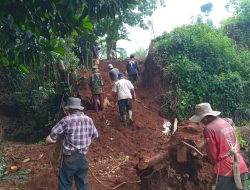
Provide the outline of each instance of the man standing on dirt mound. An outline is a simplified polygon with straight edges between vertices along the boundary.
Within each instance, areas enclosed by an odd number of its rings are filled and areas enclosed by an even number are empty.
[[[127,112],[128,112],[129,120],[130,124],[132,124],[132,104],[131,99],[134,101],[136,99],[136,95],[134,89],[134,87],[130,81],[126,79],[125,78],[123,73],[119,73],[118,75],[118,79],[120,79],[116,82],[115,83],[112,88],[114,100],[118,99],[118,103],[120,115],[122,122],[124,122],[124,125],[127,126],[126,113]]]
[[[79,98],[69,97],[65,109],[68,109],[69,115],[61,119],[52,129],[50,134],[46,139],[46,143],[54,143],[59,140],[60,136],[64,135],[63,150],[63,160],[62,165],[59,172],[59,183],[58,190],[72,190],[73,176],[77,189],[78,190],[88,190],[88,182],[87,175],[89,166],[87,156],[87,152],[92,140],[98,137],[98,133],[92,119],[84,114],[82,111],[85,108],[81,106],[81,101]]]
[[[129,56],[131,57],[130,58],[126,66],[127,74],[128,72],[129,79],[135,87],[136,89],[137,87],[137,78],[139,74],[140,76],[140,68],[137,60],[135,59],[133,54]]]
[[[98,68],[99,68],[100,61],[99,58],[100,56],[99,51],[100,49],[97,42],[95,42],[93,48],[93,62],[92,66],[94,66]]]
[[[235,132],[235,128],[231,126],[228,122],[218,116],[222,113],[218,111],[213,111],[209,103],[202,103],[195,106],[195,114],[190,119],[191,121],[196,122],[201,122],[204,126],[204,131],[205,143],[207,151],[208,160],[213,164],[215,175],[216,173],[216,180],[215,185],[212,189],[221,190],[234,190],[241,189],[248,190],[247,184],[248,174],[248,169],[244,160],[240,153],[240,149]]]
[[[99,110],[103,110],[104,106],[103,104],[104,100],[103,95],[103,79],[101,75],[98,71],[97,67],[93,66],[95,67],[92,67],[92,73],[90,77],[89,76],[88,84],[91,90],[94,104],[95,110],[97,113]]]
[[[114,67],[113,66],[112,64],[108,64],[109,72],[109,76],[112,81],[115,82],[118,80],[119,69]]]

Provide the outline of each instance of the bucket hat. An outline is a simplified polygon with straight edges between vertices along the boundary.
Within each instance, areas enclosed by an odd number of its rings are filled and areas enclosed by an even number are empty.
[[[211,105],[208,103],[200,103],[195,106],[195,114],[190,118],[188,119],[191,121],[196,122],[200,122],[204,117],[209,115],[213,116],[217,116],[221,114],[221,112],[212,110]]]
[[[81,99],[79,98],[73,97],[69,97],[67,101],[67,105],[63,108],[68,109],[70,108],[73,109],[83,110],[84,108],[85,107],[81,106]]]

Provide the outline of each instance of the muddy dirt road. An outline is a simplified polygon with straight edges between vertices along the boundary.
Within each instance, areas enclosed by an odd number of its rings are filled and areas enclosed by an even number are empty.
[[[124,127],[119,118],[118,107],[112,104],[111,82],[108,75],[108,70],[107,65],[111,62],[101,62],[100,72],[103,76],[105,85],[104,92],[107,104],[105,110],[97,113],[90,109],[87,103],[84,113],[92,118],[99,132],[99,138],[94,141],[89,149],[88,156],[90,165],[89,178],[89,190],[138,190],[143,189],[160,190],[164,189],[175,190],[190,190],[188,189],[206,190],[211,185],[212,175],[211,165],[209,164],[192,150],[184,148],[186,152],[182,158],[177,153],[183,151],[183,146],[180,143],[184,141],[196,146],[203,143],[202,127],[188,122],[179,123],[177,132],[170,138],[162,133],[163,129],[162,125],[164,120],[159,114],[160,106],[160,98],[163,92],[159,83],[150,88],[143,87],[141,81],[136,89],[137,101],[133,102],[134,114],[134,125],[127,128]],[[17,179],[0,181],[0,190],[57,190],[57,176],[50,164],[49,159],[49,155],[52,145],[46,145],[32,144],[28,145],[15,143],[8,143],[3,147],[8,159],[7,161],[9,166],[16,165],[20,174]],[[146,157],[150,158],[166,152],[167,152],[165,159],[154,167],[139,173],[143,178],[143,182],[138,175],[135,167],[141,159]],[[89,100],[91,95],[86,83],[83,82],[80,87],[80,94],[84,100]],[[113,65],[123,72],[125,71],[125,62],[113,62]],[[26,162],[23,161],[28,158],[30,160]],[[89,73],[83,73],[87,77]],[[187,159],[185,162],[179,161]]]

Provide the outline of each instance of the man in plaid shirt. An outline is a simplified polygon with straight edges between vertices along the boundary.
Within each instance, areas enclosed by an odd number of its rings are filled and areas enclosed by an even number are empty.
[[[63,148],[63,161],[62,166],[59,173],[59,190],[71,190],[72,186],[73,176],[75,181],[77,189],[80,190],[88,190],[88,181],[87,177],[88,167],[87,151],[93,139],[98,137],[98,133],[92,119],[84,114],[81,110],[85,109],[81,105],[81,100],[78,98],[70,97],[67,102],[67,106],[64,107],[69,111],[70,115],[63,118],[53,127],[50,134],[45,140],[49,143],[53,143],[57,141],[61,135],[64,135]]]

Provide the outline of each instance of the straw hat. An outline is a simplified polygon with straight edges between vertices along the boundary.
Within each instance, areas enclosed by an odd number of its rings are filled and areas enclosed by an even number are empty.
[[[217,116],[221,114],[221,112],[212,110],[211,105],[208,103],[201,103],[195,106],[195,115],[194,115],[190,118],[188,119],[191,121],[196,122],[200,122],[204,117],[209,115],[213,116]]]
[[[70,109],[68,108],[82,110],[85,108],[81,106],[81,99],[74,97],[69,97],[67,101],[67,105],[63,108],[68,109]]]

